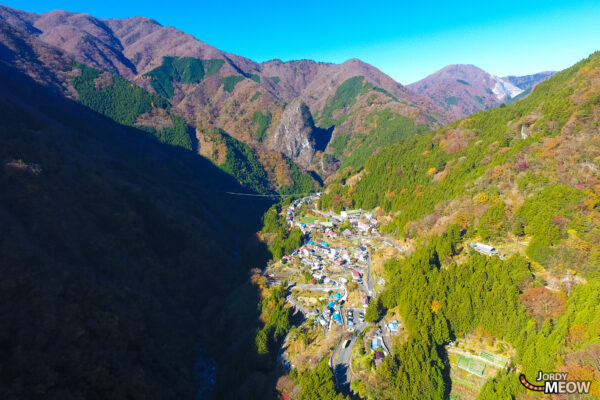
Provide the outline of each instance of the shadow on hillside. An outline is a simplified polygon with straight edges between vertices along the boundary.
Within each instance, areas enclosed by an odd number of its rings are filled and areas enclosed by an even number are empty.
[[[198,390],[193,371],[198,345],[204,347],[222,375],[232,368],[233,354],[252,354],[259,296],[255,286],[249,285],[248,270],[263,266],[268,255],[266,246],[254,237],[269,202],[228,195],[226,191],[247,192],[234,179],[202,157],[184,149],[163,144],[148,133],[119,124],[53,92],[12,69],[0,65],[0,162],[0,220],[4,221],[0,244],[3,273],[1,277],[0,325],[12,327],[2,336],[4,360],[0,385],[7,397],[28,398],[44,393],[44,398],[104,398],[110,393],[132,398],[193,398]],[[241,373],[250,374],[251,364]]]
[[[335,126],[331,126],[330,128],[324,129],[326,128],[315,127],[315,131],[313,136],[315,140],[315,151],[324,151],[331,139]]]

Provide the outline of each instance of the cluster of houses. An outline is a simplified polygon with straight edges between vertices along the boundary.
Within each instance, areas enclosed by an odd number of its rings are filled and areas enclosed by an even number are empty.
[[[288,207],[286,211],[286,219],[288,223],[288,224],[293,225],[293,221],[295,214],[297,210],[303,203],[307,204],[309,203],[305,200],[299,199],[301,200],[297,200]]]
[[[374,230],[378,224],[377,220],[371,212],[364,212],[360,209],[355,210],[341,211],[340,218],[332,218],[328,221],[322,221],[318,218],[313,216],[306,216],[299,220],[294,219],[297,210],[305,201],[308,205],[308,200],[298,200],[290,205],[286,211],[286,219],[289,225],[293,228],[297,227],[301,229],[303,233],[318,232],[329,238],[334,238],[338,235],[334,229],[344,221],[349,220],[353,229],[364,234]],[[346,229],[341,233],[345,237],[351,237],[353,234],[352,230]]]
[[[304,245],[297,250],[293,251],[290,256],[284,256],[281,261],[288,264],[294,257],[298,257],[301,264],[305,266],[310,272],[313,278],[318,281],[323,280],[324,284],[330,281],[324,274],[327,272],[326,265],[332,265],[348,269],[351,274],[353,281],[361,283],[364,272],[364,268],[359,265],[350,265],[353,263],[367,263],[369,255],[368,250],[363,246],[356,248],[353,252],[345,248],[337,248],[324,241],[316,242],[312,240],[308,240]],[[339,279],[344,283],[349,282],[344,278]]]
[[[334,222],[328,221],[320,221],[317,217],[306,216],[299,220],[293,220],[294,216],[287,214],[286,217],[288,222],[292,228],[298,228],[305,234],[315,232],[319,233],[329,238],[336,238],[338,235],[335,230],[334,231],[335,226]]]
[[[356,210],[341,211],[340,216],[342,220],[346,220],[350,221],[352,227],[356,229],[359,233],[367,233],[371,230],[375,229],[378,222],[377,220],[371,212],[363,212],[361,208]],[[348,235],[348,232],[343,232],[344,236]]]
[[[381,329],[378,329],[371,340],[371,349],[374,353],[374,360],[376,367],[380,364],[388,354],[388,350],[385,345],[383,338],[383,333]],[[396,320],[392,320],[386,324],[386,326],[392,336],[397,336],[399,332],[400,323]]]

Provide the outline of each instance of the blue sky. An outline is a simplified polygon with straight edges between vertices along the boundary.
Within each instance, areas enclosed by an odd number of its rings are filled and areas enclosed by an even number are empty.
[[[303,1],[154,1],[100,0],[96,1],[54,0],[4,0],[1,4],[33,12],[43,12],[55,9],[84,12],[103,18],[136,16],[141,15],[154,19],[166,26],[174,26],[220,49],[260,61],[278,58],[285,61],[304,58],[339,63],[351,58],[359,58],[377,67],[403,84],[414,82],[448,64],[474,64],[495,75],[521,75],[547,70],[561,70],[600,49],[600,1],[542,1],[532,0],[490,2],[483,0],[477,2],[443,1],[348,1],[341,2],[307,0]]]

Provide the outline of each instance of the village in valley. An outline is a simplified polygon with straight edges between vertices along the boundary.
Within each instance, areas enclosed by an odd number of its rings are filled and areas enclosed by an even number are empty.
[[[400,314],[394,309],[388,311],[382,319],[370,319],[367,312],[369,305],[383,290],[386,284],[383,264],[394,258],[402,258],[408,250],[405,245],[381,234],[378,229],[378,220],[373,211],[359,210],[342,211],[338,213],[318,211],[319,193],[293,201],[281,210],[281,214],[291,229],[300,229],[304,235],[303,244],[278,260],[272,261],[263,272],[267,286],[285,285],[288,289],[286,299],[301,323],[290,332],[281,348],[280,361],[285,369],[296,368],[303,370],[314,367],[322,358],[328,357],[338,386],[345,394],[350,392],[352,383],[377,385],[377,374],[372,373],[396,346],[401,346],[408,336]],[[485,329],[464,336],[447,346],[453,383],[452,399],[475,399],[482,385],[500,369],[507,368],[512,351],[506,343],[497,343]],[[503,256],[492,246],[481,243],[470,243],[465,250],[478,252],[487,256]]]

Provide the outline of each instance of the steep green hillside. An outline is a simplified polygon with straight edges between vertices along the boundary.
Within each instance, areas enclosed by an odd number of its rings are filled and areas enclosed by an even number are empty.
[[[287,195],[300,194],[304,194],[309,193],[315,191],[315,187],[320,185],[312,179],[308,174],[302,172],[288,157],[284,155],[283,157],[290,171],[290,178],[293,184],[281,187],[279,191],[282,194]]]
[[[414,137],[384,149],[365,163],[365,173],[353,188],[337,185],[320,201],[325,208],[331,207],[333,193],[337,193],[349,206],[369,209],[379,206],[394,219],[385,229],[400,236],[412,234],[410,221],[418,221],[438,208],[452,204],[454,213],[463,208],[455,202],[474,202],[487,208],[489,199],[510,197],[514,199],[506,214],[509,227],[512,222],[511,216],[526,198],[523,194],[532,193],[555,184],[565,184],[581,192],[580,198],[587,206],[572,214],[573,219],[582,218],[588,222],[579,225],[573,234],[581,240],[595,229],[592,224],[598,190],[597,170],[599,150],[597,136],[593,135],[598,119],[597,111],[600,95],[594,88],[600,55],[596,54],[540,84],[531,96],[513,105],[480,113],[454,123],[434,133]],[[592,238],[591,255],[597,254],[598,248],[593,246]],[[566,239],[568,225],[564,227],[562,237]]]
[[[367,134],[359,135],[354,135],[350,143],[343,144],[343,138],[340,144],[333,144],[336,146],[335,153],[340,154],[339,147],[349,149],[350,154],[342,160],[341,169],[349,166],[356,169],[364,165],[366,161],[377,149],[388,146],[418,134],[426,133],[429,129],[425,125],[416,126],[413,120],[398,114],[392,113],[388,108],[380,112],[374,112],[368,115],[365,120],[365,126],[371,131]]]
[[[511,364],[533,381],[539,371],[566,371],[573,377],[595,381],[591,398],[597,398],[600,365],[594,355],[600,351],[600,172],[600,52],[595,54],[539,84],[530,96],[513,105],[478,113],[434,132],[410,138],[386,148],[367,160],[359,175],[343,176],[322,195],[318,206],[324,209],[360,208],[373,210],[383,224],[381,231],[401,239],[411,254],[386,264],[386,288],[379,298],[384,311],[393,309],[401,315],[410,337],[373,373],[373,381],[354,383],[353,388],[364,398],[444,398],[465,382],[450,381],[448,342],[472,343],[472,334],[488,337],[490,343],[502,342],[503,354],[511,354],[505,346],[514,348]],[[525,391],[518,381],[518,373],[512,368],[489,379],[477,392],[482,400],[523,398]],[[468,244],[483,241],[496,247],[503,257],[488,257],[476,253]]]
[[[272,115],[269,111],[265,114],[259,111],[255,111],[253,115],[253,122],[256,127],[255,138],[258,142],[262,142],[266,136],[266,132],[271,123],[272,119]]]
[[[359,95],[363,95],[372,90],[380,92],[397,101],[396,98],[383,89],[377,87],[366,80],[364,76],[355,76],[343,82],[336,90],[335,94],[330,98],[320,114],[318,120],[320,127],[327,128],[342,123],[348,116],[344,114],[335,119],[333,115],[334,112],[348,108],[355,104]]]
[[[149,93],[143,89],[118,76],[109,74],[73,61],[73,70],[80,71],[80,75],[74,77],[72,83],[78,94],[80,102],[93,110],[105,115],[119,123],[129,126],[136,126],[142,116],[161,109],[165,113],[164,118],[167,122],[166,126],[159,128],[143,127],[151,132],[162,142],[192,150],[191,131],[183,118],[170,113],[170,104],[166,99]]]
[[[173,82],[188,84],[199,83],[219,71],[225,60],[217,59],[205,60],[189,57],[163,57],[163,64],[144,75],[151,77],[151,84],[157,94],[167,98],[172,99],[174,94]]]
[[[223,86],[223,90],[227,92],[232,93],[234,89],[237,84],[245,79],[243,76],[232,75],[225,77],[221,78],[221,82]]]
[[[343,173],[348,173],[348,167],[354,170],[362,166],[369,157],[383,147],[391,145],[414,135],[424,133],[429,130],[428,126],[422,123],[416,123],[416,116],[407,112],[407,103],[403,102],[384,89],[377,87],[362,76],[355,76],[341,83],[333,95],[327,101],[322,111],[314,120],[323,128],[336,128],[333,138],[328,144],[323,159],[323,171],[340,168]],[[433,115],[429,115],[429,122],[436,121]],[[325,172],[326,176],[331,173]]]
[[[224,131],[218,129],[214,129],[204,133],[205,138],[211,141],[215,149],[226,148],[224,162],[218,164],[220,168],[257,193],[266,194],[275,192],[268,186],[268,179],[266,171],[255,154],[248,145],[231,137]],[[215,159],[219,158],[218,154],[213,154],[210,158]]]
[[[598,333],[600,326],[600,281],[596,279],[575,287],[568,293],[568,301],[564,293],[554,293],[540,287],[531,265],[526,258],[516,254],[504,261],[497,257],[490,258],[479,254],[470,254],[465,262],[447,264],[448,260],[464,251],[460,246],[460,242],[468,238],[458,225],[452,225],[444,235],[433,237],[404,261],[394,260],[385,265],[390,284],[379,298],[384,309],[395,309],[401,314],[409,335],[409,339],[378,367],[373,382],[356,383],[354,387],[362,397],[367,399],[398,398],[415,399],[419,398],[436,399],[446,398],[451,389],[448,385],[448,354],[444,345],[452,341],[464,341],[466,332],[481,332],[494,340],[505,340],[517,349],[513,362],[533,381],[540,370],[555,371],[558,363],[560,368],[582,378],[594,380],[594,371],[599,365],[591,358],[600,348]],[[518,380],[518,373],[514,372],[502,372],[484,385],[478,398],[489,400],[501,398],[514,399],[526,393]],[[552,304],[552,308],[544,312],[544,304]]]

